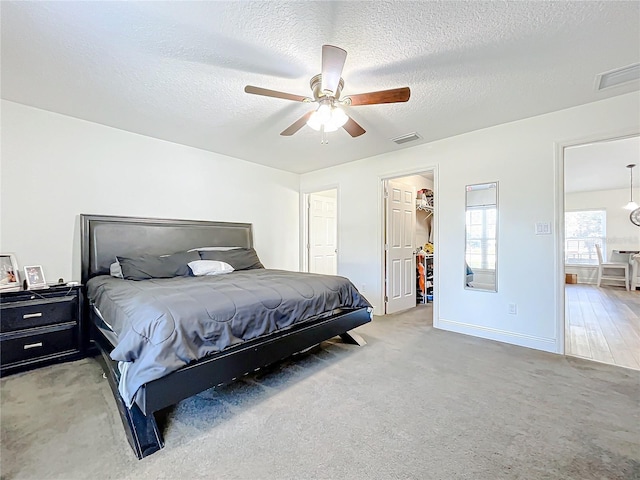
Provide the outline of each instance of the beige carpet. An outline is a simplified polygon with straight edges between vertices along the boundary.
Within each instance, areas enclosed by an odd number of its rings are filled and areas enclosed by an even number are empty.
[[[96,361],[90,359],[41,369],[1,379],[1,479],[139,479],[371,479],[599,479],[640,479],[640,372],[559,356],[431,329],[429,306],[378,319],[358,331],[370,343],[362,348],[335,341],[325,343],[322,348],[221,389],[206,391],[163,413],[166,448],[139,462],[128,446],[110,390]]]

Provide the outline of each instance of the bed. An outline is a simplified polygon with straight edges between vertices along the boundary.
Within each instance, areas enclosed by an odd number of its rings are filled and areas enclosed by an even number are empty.
[[[153,413],[209,388],[232,381],[250,372],[281,360],[338,335],[346,342],[361,345],[365,343],[352,329],[371,321],[371,307],[347,279],[336,277],[262,269],[243,270],[213,277],[190,277],[154,279],[136,281],[116,279],[108,274],[116,256],[165,255],[172,252],[206,249],[253,249],[252,224],[87,215],[81,215],[81,263],[83,291],[87,299],[84,313],[90,327],[83,333],[95,346],[118,407],[128,441],[139,459],[164,448],[162,434]],[[211,318],[233,312],[233,321],[216,323],[224,326],[223,330],[205,336],[224,339],[221,343],[200,342],[195,345],[179,344],[174,350],[164,348],[170,360],[156,359],[155,344],[147,333],[136,326],[133,336],[146,336],[153,348],[130,346],[131,330],[122,330],[131,322],[138,322],[144,310],[161,308],[154,303],[142,303],[152,299],[176,298],[177,304],[211,312],[233,291],[246,293],[235,299],[232,308],[209,314]],[[145,328],[157,335],[167,326],[166,316],[170,317],[172,341],[163,341],[170,336],[162,334],[163,342],[169,344],[177,337],[198,338],[200,326],[189,318],[193,310],[182,310],[172,305],[163,311],[162,321]],[[129,373],[145,363],[152,365],[143,373]],[[145,360],[137,352],[133,360],[126,356],[139,351],[145,351]],[[118,318],[117,311],[127,311],[124,320]],[[237,317],[244,322],[234,326]],[[340,292],[339,300],[335,300],[335,292]],[[258,314],[260,306],[267,309]],[[288,309],[279,308],[288,303]]]

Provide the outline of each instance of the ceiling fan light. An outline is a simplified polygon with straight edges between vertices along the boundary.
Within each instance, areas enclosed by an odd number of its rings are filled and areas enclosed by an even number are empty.
[[[322,122],[320,116],[319,116],[317,111],[316,111],[311,114],[311,115],[307,121],[307,125],[313,129],[317,131],[319,131],[322,125]]]
[[[336,129],[341,127],[347,122],[349,117],[346,114],[343,110],[337,107],[333,109],[332,114],[332,122],[335,126],[336,124]]]
[[[306,123],[314,130],[319,131],[322,125],[325,125],[325,131],[335,131],[327,129],[327,125],[331,120],[332,116],[331,107],[326,104],[322,104],[315,112],[314,111]]]
[[[316,112],[320,119],[321,123],[325,124],[331,121],[332,115],[331,107],[330,106],[326,104],[322,104],[317,110]]]
[[[342,109],[323,104],[314,112],[311,115],[307,121],[307,125],[318,132],[324,125],[324,131],[328,133],[336,131],[340,128],[347,122],[349,117],[346,114]]]
[[[627,203],[623,208],[630,211],[639,208],[639,206],[635,201],[631,201]]]
[[[325,128],[325,132],[333,132],[337,130],[343,126],[348,120],[348,116],[340,109],[336,107],[333,107],[330,112],[330,118],[324,124]]]

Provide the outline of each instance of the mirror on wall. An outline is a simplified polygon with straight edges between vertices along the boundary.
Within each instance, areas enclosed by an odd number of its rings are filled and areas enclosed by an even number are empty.
[[[466,185],[465,210],[466,214],[465,243],[465,288],[476,290],[497,292],[497,266],[498,182]]]

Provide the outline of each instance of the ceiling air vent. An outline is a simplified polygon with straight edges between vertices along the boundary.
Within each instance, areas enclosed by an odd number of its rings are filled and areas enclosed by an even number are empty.
[[[620,85],[640,80],[640,63],[636,63],[631,65],[603,73],[596,76],[596,89],[601,90]]]
[[[418,134],[415,132],[403,135],[390,139],[397,144],[402,144],[421,139],[422,137]]]

